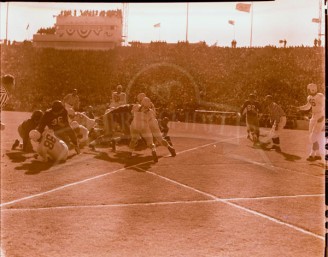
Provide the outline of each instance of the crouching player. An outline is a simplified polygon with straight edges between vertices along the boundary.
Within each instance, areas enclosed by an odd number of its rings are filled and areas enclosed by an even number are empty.
[[[77,139],[76,135],[72,129],[69,123],[68,118],[68,113],[61,101],[57,100],[52,103],[52,107],[46,111],[41,120],[37,128],[36,129],[42,134],[46,126],[50,129],[53,130],[56,136],[57,137],[62,140],[68,145],[70,144],[74,147],[77,154],[80,154],[80,150]]]
[[[312,84],[307,85],[307,89],[308,93],[307,102],[304,106],[294,107],[297,111],[303,111],[312,109],[312,116],[309,123],[309,139],[310,151],[307,161],[312,161],[321,160],[320,151],[320,140],[324,140],[323,136],[321,136],[325,123],[325,118],[324,120],[325,112],[325,96],[321,93],[318,92],[318,88],[316,84],[310,83]]]
[[[32,117],[22,122],[18,127],[18,132],[23,141],[23,143],[22,148],[24,152],[32,152],[33,148],[29,137],[29,132],[37,127],[43,115],[43,113],[41,110],[37,110],[32,113]],[[17,138],[12,146],[12,150],[15,150],[20,144],[20,142]]]
[[[32,130],[29,132],[29,136],[32,141],[36,143],[35,151],[37,152],[38,156],[37,155],[37,160],[43,162],[48,162],[49,159],[55,162],[65,162],[68,156],[68,146],[61,140],[57,138],[52,130],[45,130],[42,134],[37,130]]]

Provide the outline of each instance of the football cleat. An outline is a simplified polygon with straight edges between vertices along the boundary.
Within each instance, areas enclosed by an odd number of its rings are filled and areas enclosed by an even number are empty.
[[[78,156],[81,152],[79,146],[75,146],[75,150]]]
[[[175,149],[173,147],[169,146],[168,145],[168,149],[170,152],[172,157],[175,157],[176,155]]]
[[[320,155],[316,156],[314,156],[314,159],[317,160],[321,160],[322,159]]]
[[[21,144],[20,143],[18,139],[17,138],[12,146],[11,150],[15,150],[16,148],[17,147]]]
[[[311,162],[316,160],[314,156],[310,156],[305,160],[310,161],[311,161]]]
[[[157,154],[155,150],[152,150],[152,154],[154,162],[157,163],[158,161],[158,159]]]

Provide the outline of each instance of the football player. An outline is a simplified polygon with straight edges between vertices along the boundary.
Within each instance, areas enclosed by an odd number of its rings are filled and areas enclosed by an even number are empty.
[[[78,94],[77,89],[73,89],[72,93],[67,94],[64,98],[63,101],[65,108],[72,108],[76,111],[78,111],[80,106],[80,102]]]
[[[54,131],[54,133],[58,138],[63,140],[68,146],[71,142],[74,148],[78,155],[80,154],[80,150],[77,139],[76,135],[70,126],[68,118],[68,113],[64,106],[62,102],[58,100],[56,100],[52,103],[52,107],[45,112],[39,124],[36,129],[42,134],[46,126],[50,129]]]
[[[246,123],[248,136],[247,137],[248,139],[252,139],[255,146],[259,143],[259,137],[260,133],[259,128],[259,122],[258,115],[261,110],[260,104],[257,100],[256,102],[256,96],[253,94],[249,94],[249,99],[245,101],[240,111],[241,115],[246,115]]]
[[[112,93],[111,106],[112,107],[118,107],[118,106],[126,104],[126,95],[122,90],[122,85],[118,85],[116,89],[117,89],[117,91]]]
[[[282,131],[286,124],[286,115],[284,111],[278,104],[273,101],[273,97],[271,95],[267,95],[265,98],[265,102],[267,105],[267,107],[271,122],[273,124],[272,127],[270,135],[268,139],[269,142],[267,142],[268,144],[272,143],[271,149],[273,149],[277,151],[277,152],[281,152],[280,143],[280,135]]]
[[[78,139],[79,146],[82,147],[88,143],[88,136],[89,132],[87,128],[82,125],[81,125],[76,121],[72,121],[71,124],[70,124]]]
[[[133,117],[130,127],[130,131],[131,139],[129,146],[131,151],[129,153],[129,157],[131,158],[135,149],[140,138],[141,135],[144,140],[145,140],[147,145],[151,150],[154,162],[158,162],[158,159],[156,151],[156,147],[153,141],[153,136],[150,129],[148,122],[149,116],[145,114],[147,110],[145,110],[140,104],[136,104],[134,105],[133,105],[131,113],[132,113]]]
[[[71,121],[77,121],[78,123],[78,124],[82,125],[88,129],[89,132],[94,127],[96,123],[95,119],[92,119],[90,118],[85,114],[81,112],[76,112],[73,114],[69,113],[69,115],[71,119]]]
[[[37,110],[32,113],[32,117],[22,122],[18,127],[18,132],[23,141],[22,149],[26,152],[32,152],[33,150],[29,136],[29,132],[37,127],[43,115],[43,113],[41,110]],[[20,144],[20,142],[17,138],[12,146],[12,150],[15,150]]]
[[[37,160],[43,162],[48,162],[49,159],[56,162],[59,161],[66,161],[66,160],[68,156],[68,147],[65,143],[65,142],[56,137],[53,131],[51,130],[44,130],[41,137],[41,133],[37,130],[30,130],[29,135],[30,139],[37,143],[37,145],[35,151],[37,152],[38,156],[37,155]]]
[[[325,112],[325,96],[321,93],[318,92],[318,86],[313,83],[307,85],[308,96],[307,98],[307,102],[304,106],[295,107],[296,111],[301,111],[312,110],[312,116],[309,123],[309,131],[310,135],[309,136],[310,152],[308,158],[305,160],[310,161],[321,160],[320,151],[320,146],[319,142],[322,138],[320,135],[324,127],[325,123],[325,118],[324,120]]]
[[[173,157],[177,155],[174,148],[168,142],[168,141],[163,138],[162,133],[160,129],[158,121],[156,118],[155,112],[152,110],[153,105],[151,101],[148,97],[144,97],[142,101],[141,102],[141,106],[146,114],[149,127],[152,134],[158,143],[168,148],[169,151]]]

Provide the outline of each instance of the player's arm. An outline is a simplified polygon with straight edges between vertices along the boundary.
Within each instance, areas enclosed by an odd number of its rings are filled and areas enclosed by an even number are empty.
[[[42,134],[45,128],[49,122],[49,120],[50,118],[48,113],[46,112],[41,119],[39,124],[36,128],[36,130],[37,130]]]
[[[307,103],[305,105],[297,107],[296,108],[297,111],[305,111],[310,110],[312,106],[310,102],[310,95],[307,99]]]

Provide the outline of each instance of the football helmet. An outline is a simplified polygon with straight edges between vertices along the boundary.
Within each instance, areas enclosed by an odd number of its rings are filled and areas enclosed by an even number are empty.
[[[41,133],[37,130],[31,130],[29,133],[30,140],[31,139],[34,141],[38,141],[40,139],[41,135]]]
[[[37,122],[38,121],[42,118],[43,114],[44,113],[40,110],[37,110],[33,112],[31,118],[32,120]]]
[[[64,108],[64,107],[63,103],[59,100],[55,100],[52,104],[52,110],[57,113],[61,112]]]
[[[152,107],[152,103],[150,99],[148,97],[144,97],[142,101],[141,100],[141,105],[146,108],[151,108]]]
[[[137,100],[140,104],[145,97],[146,97],[145,93],[139,93],[137,96]]]
[[[71,124],[70,124],[72,129],[75,129],[79,127],[79,123],[76,121],[72,121]]]
[[[316,84],[312,83],[307,85],[307,90],[310,95],[314,95],[318,92],[318,88]]]

